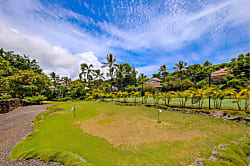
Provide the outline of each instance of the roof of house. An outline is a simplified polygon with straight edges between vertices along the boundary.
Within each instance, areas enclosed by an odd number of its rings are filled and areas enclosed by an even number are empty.
[[[211,74],[212,79],[213,78],[220,77],[224,76],[230,72],[231,71],[227,68],[223,68],[221,69],[216,71],[212,73]]]
[[[162,86],[160,82],[160,79],[158,78],[153,78],[149,80],[148,79],[145,83],[144,81],[144,84],[150,84],[157,88],[162,88]]]
[[[162,87],[161,83],[160,83],[156,81],[148,81],[144,83],[146,84],[150,84],[157,88],[162,88]]]
[[[149,80],[160,82],[160,79],[158,78],[153,78]]]

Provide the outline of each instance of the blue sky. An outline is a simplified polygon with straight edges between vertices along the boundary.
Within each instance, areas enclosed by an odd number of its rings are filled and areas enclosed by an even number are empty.
[[[175,63],[181,60],[185,61],[189,64],[199,63],[203,63],[208,60],[215,64],[228,61],[239,54],[250,52],[250,0],[151,0],[126,0],[122,1],[112,0],[10,0],[0,0],[0,46],[8,50],[13,50],[19,53],[29,55],[38,60],[46,73],[54,71],[63,76],[69,76],[75,79],[78,74],[80,63],[93,63],[96,68],[100,68],[101,64],[107,53],[111,53],[116,56],[119,63],[127,62],[136,67],[139,72],[145,73],[149,76],[157,71],[162,64],[166,64],[171,72]]]

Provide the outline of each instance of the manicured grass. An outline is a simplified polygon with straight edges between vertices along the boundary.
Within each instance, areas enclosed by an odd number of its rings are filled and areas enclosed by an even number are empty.
[[[238,110],[238,108],[237,103],[234,103],[232,102],[236,100],[234,99],[224,99],[222,103],[222,109],[231,109]],[[171,102],[170,101],[170,105],[180,105],[179,100],[179,98],[173,98]],[[198,107],[197,104],[192,104],[192,100],[190,98],[185,105],[188,106]],[[208,99],[204,99],[203,103],[203,107],[208,107],[209,105],[209,101]],[[153,104],[154,102],[153,98],[148,98],[147,101],[148,104]],[[241,109],[245,110],[244,109],[245,100],[243,99],[241,102]],[[127,98],[126,101],[129,102],[134,102],[135,100],[135,98]],[[122,101],[125,99],[121,98],[115,98],[117,99],[112,99],[115,100]],[[165,101],[161,99],[159,102],[159,104],[164,104],[165,102]],[[211,101],[211,108],[215,108],[214,107],[213,103],[214,105],[212,98]],[[142,100],[141,98],[137,98],[137,102],[141,102]],[[105,99],[108,100],[113,100],[111,99]],[[250,100],[248,101],[249,103],[250,101]],[[247,109],[250,110],[250,108]]]
[[[83,102],[78,102],[67,102],[52,106],[48,112],[45,112],[36,117],[35,124],[35,130],[21,142],[16,145],[12,151],[10,158],[18,159],[33,158],[40,158],[46,161],[56,160],[67,165],[93,165],[99,166],[122,165],[126,166],[131,165],[141,166],[150,165],[154,166],[161,165],[186,165],[190,164],[197,158],[208,158],[214,146],[217,146],[222,143],[227,143],[238,140],[241,137],[249,133],[249,127],[238,123],[199,115],[195,115],[164,111],[160,115],[161,124],[157,123],[157,109],[145,107],[125,106],[119,106],[111,103]],[[73,117],[73,112],[69,110],[72,106],[76,106],[76,118]],[[88,161],[84,164],[83,159]],[[55,113],[54,110],[61,110]]]

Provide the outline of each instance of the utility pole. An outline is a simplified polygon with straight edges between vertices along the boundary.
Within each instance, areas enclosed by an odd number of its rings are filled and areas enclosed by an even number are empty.
[[[209,87],[211,87],[211,73],[209,73]],[[210,94],[209,97],[209,109],[211,109],[211,107],[210,103],[211,99]]]

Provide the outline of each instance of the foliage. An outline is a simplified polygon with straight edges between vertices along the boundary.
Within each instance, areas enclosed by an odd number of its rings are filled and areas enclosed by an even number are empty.
[[[138,90],[136,86],[134,85],[128,85],[125,89],[126,91],[130,93],[130,92],[135,91],[137,91]]]
[[[45,75],[36,73],[33,71],[21,70],[14,74],[15,75],[9,76],[4,78],[5,85],[5,89],[11,96],[21,98],[28,96],[44,95],[48,95],[50,93],[49,86],[51,83],[50,79]]]
[[[144,84],[143,87],[143,91],[147,92],[151,92],[152,93],[156,91],[156,88],[151,84]]]
[[[9,64],[10,69],[12,69],[8,71],[10,72],[5,73],[5,76],[9,76],[14,74],[18,72],[18,70],[30,70],[40,74],[42,73],[42,70],[38,64],[38,63],[35,59],[31,60],[28,56],[24,55],[23,56],[18,54],[14,54],[14,52],[12,51],[4,51],[2,47],[0,50],[0,56],[3,60],[8,62]]]
[[[25,105],[35,105],[33,104],[38,105],[43,103],[41,102],[47,99],[45,96],[41,95],[38,96],[26,97],[23,99]]]
[[[0,100],[11,99],[13,97],[10,95],[2,95],[1,97],[0,95]]]

